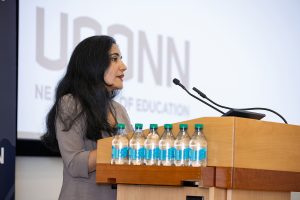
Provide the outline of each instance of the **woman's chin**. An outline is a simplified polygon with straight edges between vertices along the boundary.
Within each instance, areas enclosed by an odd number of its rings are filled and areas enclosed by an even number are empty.
[[[123,85],[121,85],[115,88],[118,90],[119,90],[123,89]]]
[[[119,90],[123,89],[123,85],[115,85],[107,87],[108,90],[111,91],[115,90]]]

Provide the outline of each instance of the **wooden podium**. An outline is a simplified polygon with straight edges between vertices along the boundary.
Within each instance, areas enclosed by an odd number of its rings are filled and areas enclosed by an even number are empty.
[[[291,197],[290,192],[300,192],[300,126],[233,117],[207,117],[181,122],[189,125],[189,134],[193,133],[193,128],[195,123],[201,123],[205,125],[203,130],[208,142],[208,167],[183,167],[115,165],[110,165],[111,153],[111,144],[112,138],[106,138],[98,141],[96,175],[96,182],[99,184],[117,184],[117,200],[166,200],[170,199],[175,200],[196,200],[200,199],[211,200],[289,200]],[[175,136],[179,131],[179,122],[173,125],[173,132]],[[162,126],[157,129],[160,134],[164,131]],[[144,133],[149,133],[146,129]]]

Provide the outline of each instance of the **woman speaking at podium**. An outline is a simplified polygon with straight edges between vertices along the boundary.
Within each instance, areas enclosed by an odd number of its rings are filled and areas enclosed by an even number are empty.
[[[116,190],[112,189],[110,185],[97,185],[95,179],[96,157],[96,140],[114,135],[114,128],[117,123],[125,123],[127,131],[132,131],[132,129],[128,115],[124,107],[112,99],[116,96],[118,90],[123,88],[123,83],[124,73],[127,68],[122,59],[121,53],[118,46],[113,38],[108,36],[92,36],[80,42],[74,50],[68,64],[66,73],[58,84],[56,91],[56,95],[54,104],[48,114],[46,122],[47,128],[46,132],[42,137],[42,141],[53,150],[59,150],[61,154],[63,162],[63,182],[59,198],[60,200],[86,199],[90,200],[95,199],[116,199]]]

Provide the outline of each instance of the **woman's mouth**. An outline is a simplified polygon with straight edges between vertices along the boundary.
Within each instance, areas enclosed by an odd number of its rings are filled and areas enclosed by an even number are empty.
[[[116,76],[119,78],[123,81],[124,75],[119,75],[121,76]]]

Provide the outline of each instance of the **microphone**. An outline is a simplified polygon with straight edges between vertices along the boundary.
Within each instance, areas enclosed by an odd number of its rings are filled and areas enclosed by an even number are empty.
[[[250,112],[246,110],[265,110],[273,113],[280,117],[286,124],[288,124],[284,117],[275,111],[267,108],[258,107],[248,108],[233,108],[225,106],[223,106],[213,101],[205,95],[205,94],[195,87],[191,88],[202,97],[206,99],[212,103],[217,106],[225,109],[229,109],[229,111],[223,115],[226,116],[233,116],[250,118],[259,119],[265,117],[265,114],[258,113],[254,112]]]
[[[206,102],[192,94],[184,87],[186,86],[183,86],[177,78],[174,78],[173,81],[174,84],[179,86],[187,92],[188,94],[196,99],[201,102],[214,109],[224,115],[225,113],[212,105]]]

